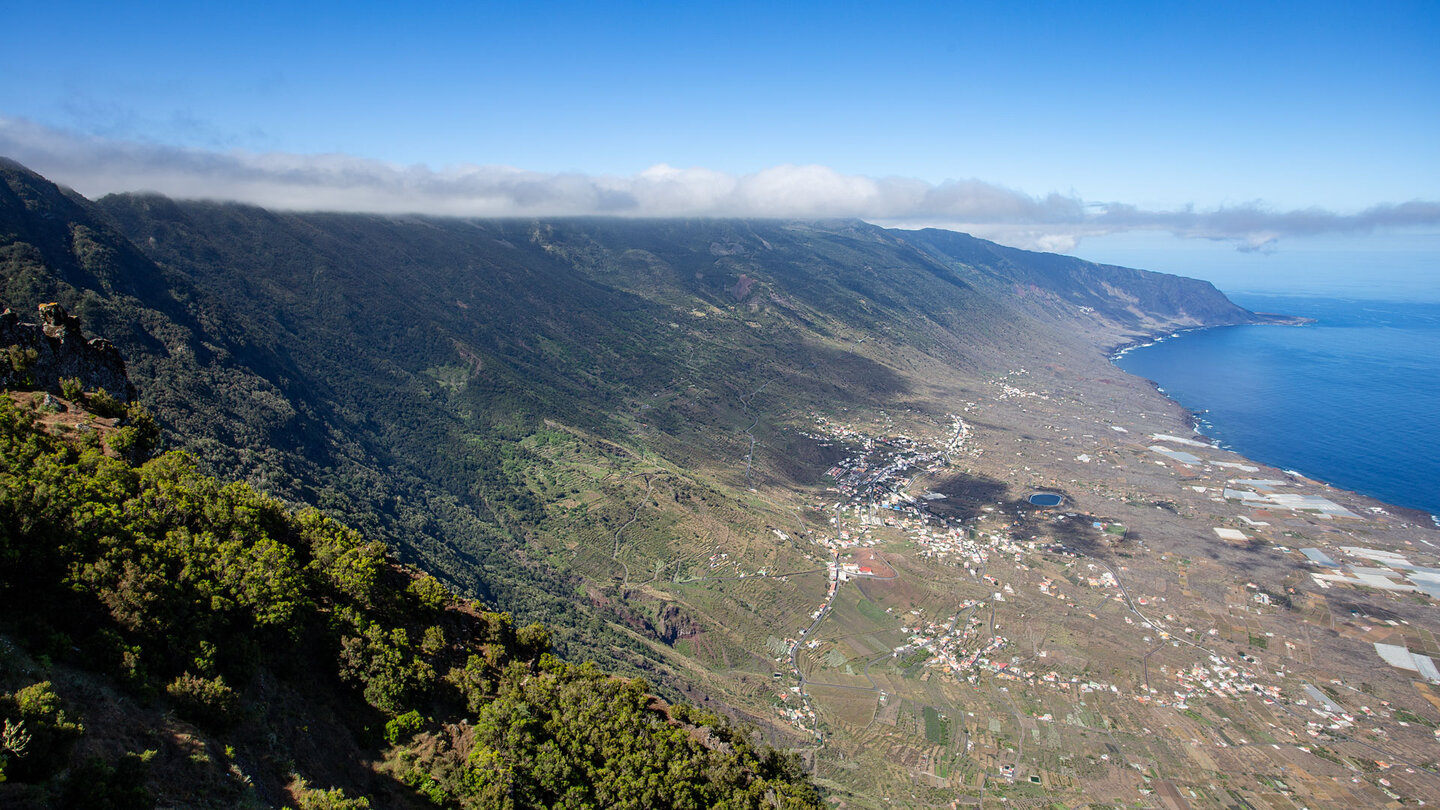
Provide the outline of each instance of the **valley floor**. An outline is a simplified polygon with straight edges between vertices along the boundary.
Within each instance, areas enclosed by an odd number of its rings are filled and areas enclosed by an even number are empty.
[[[1176,410],[1101,419],[1076,410],[1018,371],[994,382],[991,400],[967,402],[947,427],[934,419],[927,434],[877,413],[849,423],[818,417],[812,437],[847,450],[827,474],[831,485],[811,499],[804,538],[823,570],[778,575],[735,561],[723,578],[733,584],[826,575],[827,589],[808,611],[791,611],[766,644],[773,664],[772,719],[793,730],[819,778],[848,806],[973,804],[1000,798],[1039,807],[1092,803],[1164,807],[1383,805],[1440,798],[1436,757],[1440,695],[1430,656],[1437,656],[1435,597],[1440,536],[1417,516],[1243,459],[1176,428]],[[1033,491],[1063,494],[1059,507],[1037,508],[1025,499]]]

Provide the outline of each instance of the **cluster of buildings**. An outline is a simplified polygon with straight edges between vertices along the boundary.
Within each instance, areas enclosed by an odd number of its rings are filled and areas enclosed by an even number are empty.
[[[909,507],[918,515],[918,501],[905,491],[916,472],[937,470],[947,465],[949,454],[959,449],[969,430],[959,417],[952,416],[953,437],[942,446],[927,446],[909,436],[899,435],[877,439],[820,417],[815,420],[821,434],[815,438],[851,442],[859,448],[858,453],[830,468],[826,473],[837,482],[833,490],[843,495],[845,500],[834,505],[835,510],[845,506]]]
[[[1198,662],[1189,667],[1172,670],[1163,665],[1159,667],[1160,673],[1174,680],[1175,684],[1167,695],[1162,690],[1151,687],[1148,694],[1136,694],[1136,701],[1172,707],[1178,710],[1186,709],[1190,700],[1198,695],[1232,699],[1258,694],[1268,706],[1282,699],[1281,688],[1276,685],[1259,683],[1251,671],[1239,667],[1219,656],[1211,654],[1207,662]]]
[[[813,708],[801,693],[801,686],[793,686],[777,693],[778,702],[775,708],[777,716],[798,730],[808,734],[813,734],[817,740],[821,739],[815,712]]]
[[[842,583],[854,578],[875,575],[864,562],[841,562],[841,550],[876,545],[872,529],[883,526],[901,530],[915,543],[919,556],[948,562],[995,589],[990,599],[966,601],[949,621],[916,619],[901,628],[910,638],[891,652],[900,660],[923,651],[926,669],[975,683],[984,673],[1001,680],[1077,693],[1122,692],[1114,683],[1064,676],[1049,668],[1030,669],[1019,657],[1002,654],[1012,643],[981,617],[986,608],[1016,592],[988,570],[994,561],[1012,558],[1020,571],[1025,554],[1058,550],[1038,537],[1025,540],[1012,536],[1003,515],[991,508],[984,527],[937,518],[907,492],[917,474],[942,468],[960,448],[969,431],[962,420],[954,416],[953,437],[943,445],[927,445],[903,434],[879,439],[821,417],[816,420],[821,440],[846,442],[856,452],[827,471],[836,483],[830,490],[842,496],[814,503],[827,512],[834,532],[814,538],[835,553],[825,602],[809,616],[816,622],[786,643],[792,654],[829,610]],[[1278,677],[1271,681],[1255,659],[1241,653],[1242,664],[1191,642],[1142,616],[1137,620],[1126,614],[1124,623],[1142,633],[1158,633],[1160,642],[1193,646],[1205,658],[1185,668],[1158,667],[1164,682],[1139,687],[1133,696],[1137,702],[1184,710],[1197,698],[1239,699],[1257,697],[1269,705],[1283,701],[1306,706],[1306,698],[1284,699]],[[1341,566],[1320,549],[1300,550],[1323,571],[1312,574],[1321,584],[1348,581],[1399,590],[1416,590],[1440,596],[1440,570],[1415,565],[1392,553],[1347,547],[1343,550],[1370,563],[1340,573]],[[1251,507],[1300,511],[1327,519],[1358,516],[1322,497],[1282,491],[1288,482],[1250,479],[1228,480],[1222,496]],[[1113,571],[1089,561],[1064,583],[1051,576],[1039,578],[1039,593],[1075,606],[1063,586],[1069,584],[1108,592],[1113,600],[1143,610],[1152,600],[1127,595]],[[815,730],[815,713],[801,685],[780,692],[779,716],[806,732]],[[1428,675],[1434,668],[1431,660],[1418,661],[1404,649],[1381,651],[1386,660]],[[1149,449],[1181,464],[1206,463],[1193,453],[1158,444]],[[1201,442],[1157,434],[1152,439],[1172,445],[1208,447]],[[1225,464],[1252,473],[1253,466]],[[811,638],[806,645],[813,649],[821,642]],[[1016,389],[1012,396],[1036,396]],[[927,492],[926,500],[944,497]]]
[[[1001,379],[994,381],[994,385],[999,389],[999,393],[994,398],[998,400],[1021,399],[1031,399],[1046,400],[1050,399],[1049,395],[1017,388],[1004,380],[1014,377],[1016,378],[1030,374],[1026,369],[1021,368],[1006,373]]]

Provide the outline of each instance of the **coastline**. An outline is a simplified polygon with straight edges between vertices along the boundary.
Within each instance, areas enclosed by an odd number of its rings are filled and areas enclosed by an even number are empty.
[[[1285,316],[1289,321],[1267,321],[1245,324],[1222,324],[1161,331],[1113,346],[1106,352],[1107,358],[1117,370],[1146,382],[1177,410],[1194,435],[1216,449],[1234,453],[1254,463],[1277,470],[1294,479],[1306,481],[1339,492],[1346,493],[1381,506],[1386,509],[1421,524],[1440,528],[1440,510],[1434,511],[1426,508],[1399,504],[1380,494],[1336,484],[1328,480],[1297,469],[1295,465],[1278,463],[1266,460],[1263,453],[1256,455],[1253,448],[1242,448],[1230,445],[1205,429],[1214,430],[1214,425],[1201,415],[1211,412],[1207,407],[1194,409],[1174,397],[1159,381],[1125,368],[1118,362],[1137,349],[1153,347],[1189,333],[1234,326],[1261,325],[1302,325],[1318,323],[1314,318]]]
[[[1180,327],[1155,331],[1149,334],[1136,337],[1128,341],[1112,345],[1103,349],[1107,357],[1112,363],[1134,350],[1156,345],[1191,332],[1245,326],[1304,326],[1318,323],[1317,319],[1305,316],[1298,316],[1269,313],[1251,312],[1257,319],[1249,321],[1236,323],[1219,323]]]
[[[1232,324],[1185,327],[1172,330],[1164,330],[1147,336],[1139,337],[1127,342],[1115,345],[1104,350],[1107,358],[1112,364],[1132,351],[1138,349],[1153,346],[1189,332],[1228,327]]]

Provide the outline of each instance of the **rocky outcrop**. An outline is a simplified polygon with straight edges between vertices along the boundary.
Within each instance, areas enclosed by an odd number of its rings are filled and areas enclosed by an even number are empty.
[[[659,610],[653,623],[656,637],[668,645],[673,646],[677,640],[695,636],[700,631],[699,623],[691,616],[674,603],[668,603]]]
[[[85,339],[79,319],[67,313],[59,304],[49,303],[38,306],[39,323],[22,322],[17,314],[6,308],[0,318],[0,388],[38,390],[61,393],[61,380],[78,379],[84,391],[103,390],[121,403],[130,403],[135,397],[134,386],[129,382],[124,361],[119,351],[104,338]]]

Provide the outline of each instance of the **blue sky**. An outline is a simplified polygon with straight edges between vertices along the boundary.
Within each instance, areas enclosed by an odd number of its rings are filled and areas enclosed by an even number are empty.
[[[90,195],[147,187],[180,196],[222,196],[274,206],[532,215],[549,213],[855,215],[885,224],[954,226],[1006,242],[1221,279],[1267,280],[1346,272],[1337,255],[1383,253],[1398,284],[1435,289],[1440,207],[1440,3],[930,4],[434,4],[421,8],[368,4],[59,3],[27,3],[7,10],[7,46],[0,59],[0,151]]]

